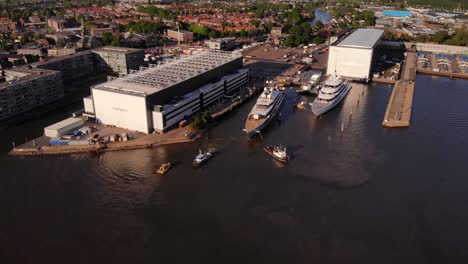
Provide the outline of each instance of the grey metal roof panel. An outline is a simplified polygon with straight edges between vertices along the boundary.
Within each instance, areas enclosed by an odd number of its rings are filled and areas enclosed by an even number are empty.
[[[222,51],[210,50],[206,50],[194,55],[184,56],[174,61],[159,65],[150,65],[150,67],[141,67],[141,71],[129,71],[131,73],[119,78],[112,78],[108,81],[94,86],[91,89],[111,90],[122,93],[138,94],[142,96],[150,95],[173,86],[187,80],[195,77],[206,72],[219,67],[242,57],[240,54]]]
[[[338,44],[337,46],[342,47],[350,47],[359,48],[372,49],[376,44],[382,36],[384,34],[384,30],[374,29],[358,29]]]

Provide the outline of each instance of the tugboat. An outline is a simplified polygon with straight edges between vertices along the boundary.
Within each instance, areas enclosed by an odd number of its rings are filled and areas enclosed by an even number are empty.
[[[263,150],[275,159],[281,162],[286,163],[288,162],[289,158],[288,154],[287,156],[287,151],[286,147],[282,146],[273,145],[269,146],[265,146],[263,149]]]
[[[161,165],[157,171],[158,174],[160,174],[164,175],[172,166],[173,165],[169,162],[167,163],[165,163]]]
[[[195,158],[193,162],[193,164],[195,167],[199,167],[200,166],[210,159],[213,155],[213,153],[208,151],[208,152],[203,153],[201,149],[200,148],[199,153]]]

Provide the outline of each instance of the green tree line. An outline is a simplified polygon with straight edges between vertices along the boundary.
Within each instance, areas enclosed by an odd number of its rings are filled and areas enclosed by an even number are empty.
[[[141,6],[137,8],[137,11],[141,12],[146,13],[154,17],[157,17],[166,19],[175,20],[177,17],[173,12],[165,9],[159,8],[155,6],[152,6],[144,7]]]

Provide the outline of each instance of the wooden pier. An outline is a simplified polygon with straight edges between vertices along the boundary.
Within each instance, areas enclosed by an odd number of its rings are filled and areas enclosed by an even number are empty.
[[[401,78],[399,81],[396,81],[389,101],[382,125],[386,127],[407,127],[410,125],[411,113],[416,75],[416,53],[408,53],[403,66]]]

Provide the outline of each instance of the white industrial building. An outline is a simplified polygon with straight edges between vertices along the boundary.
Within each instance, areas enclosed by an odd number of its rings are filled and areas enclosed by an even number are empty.
[[[85,111],[84,115],[95,119],[97,122],[146,133],[154,131],[163,132],[172,126],[177,125],[179,121],[194,115],[216,103],[237,93],[243,87],[247,85],[248,77],[248,70],[242,68],[242,56],[238,54],[211,50],[188,56],[168,63],[147,68],[142,66],[139,71],[132,71],[127,75],[117,78],[110,78],[107,82],[91,87],[91,96],[84,99]]]
[[[51,138],[57,138],[73,130],[76,130],[84,125],[84,120],[79,118],[69,118],[56,123],[51,125],[45,128],[44,129],[44,135]]]
[[[374,51],[384,34],[384,30],[374,29],[358,29],[342,40],[337,42],[330,46],[329,52],[327,74],[341,76],[350,79],[369,82],[371,75],[371,68],[373,61]]]

